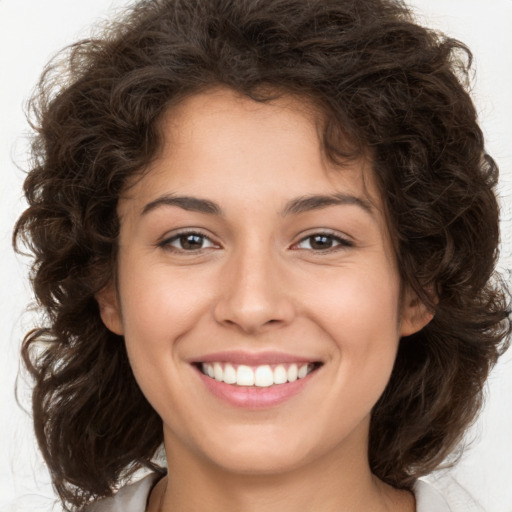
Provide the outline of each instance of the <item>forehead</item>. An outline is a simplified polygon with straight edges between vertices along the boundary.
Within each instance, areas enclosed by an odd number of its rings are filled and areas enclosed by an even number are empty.
[[[268,197],[270,182],[278,189],[291,195],[303,195],[307,191],[312,194],[325,194],[343,190],[363,197],[380,209],[380,195],[373,176],[371,162],[363,157],[336,165],[326,157],[322,140],[323,120],[319,109],[307,98],[284,94],[269,101],[259,102],[226,88],[218,88],[190,96],[168,109],[161,118],[158,126],[162,142],[159,153],[143,175],[124,197],[141,195],[148,196],[160,192],[162,188],[171,187],[180,192],[194,193],[196,187],[208,186],[208,193],[219,196],[235,193],[239,196],[253,197],[259,193]]]

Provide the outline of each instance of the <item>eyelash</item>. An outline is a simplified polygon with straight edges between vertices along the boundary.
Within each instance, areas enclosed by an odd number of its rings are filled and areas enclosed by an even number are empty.
[[[212,241],[210,237],[201,232],[192,230],[180,232],[170,237],[165,239],[158,243],[158,247],[171,251],[176,252],[196,254],[201,251],[209,249],[214,247],[218,249],[219,245]],[[328,253],[344,249],[345,248],[353,247],[354,243],[344,238],[329,232],[320,232],[312,233],[302,238],[292,246],[292,250],[306,250],[318,253]],[[207,247],[187,249],[183,247],[176,247],[172,245],[175,242],[182,242],[191,237],[198,237],[203,244],[206,240],[211,244]],[[331,243],[330,247],[314,249],[310,244],[314,238],[323,239],[322,243],[326,242]],[[299,247],[299,245],[309,240],[309,248]]]
[[[300,239],[293,247],[296,250],[308,250],[312,251],[316,253],[328,253],[349,248],[354,246],[353,242],[345,238],[339,236],[330,232],[314,232]],[[336,245],[330,247],[324,248],[317,248],[316,250],[311,247],[311,241],[315,238],[320,238],[329,240],[332,243],[336,243]],[[310,247],[306,248],[296,247],[300,244],[309,240],[310,242]]]
[[[171,251],[176,252],[196,254],[200,251],[214,247],[220,247],[216,243],[212,241],[210,237],[198,231],[184,231],[176,234],[171,237],[165,239],[158,243],[158,247]],[[172,243],[180,240],[183,242],[187,238],[191,237],[196,237],[200,238],[203,244],[205,240],[209,241],[211,245],[208,247],[202,247],[194,249],[189,250],[182,247],[174,247]]]

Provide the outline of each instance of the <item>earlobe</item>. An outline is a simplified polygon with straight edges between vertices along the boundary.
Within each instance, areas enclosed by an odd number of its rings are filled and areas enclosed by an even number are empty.
[[[104,324],[109,330],[118,335],[123,335],[124,333],[120,309],[116,292],[113,285],[108,285],[95,295],[95,298],[98,304],[101,318]]]
[[[420,331],[424,327],[433,319],[434,314],[414,293],[409,291],[406,294],[403,307],[401,323],[401,336],[408,336]]]

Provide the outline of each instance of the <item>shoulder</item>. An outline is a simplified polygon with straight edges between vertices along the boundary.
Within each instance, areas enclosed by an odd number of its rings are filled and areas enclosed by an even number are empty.
[[[483,512],[483,510],[469,495],[463,488],[458,485],[454,487],[453,485],[442,489],[442,494],[439,488],[423,480],[418,480],[414,486],[413,490],[416,498],[416,512]]]
[[[85,512],[144,512],[146,509],[147,501],[151,490],[161,475],[153,473],[132,484],[126,486],[120,489],[114,496],[104,499],[92,504],[85,509]]]

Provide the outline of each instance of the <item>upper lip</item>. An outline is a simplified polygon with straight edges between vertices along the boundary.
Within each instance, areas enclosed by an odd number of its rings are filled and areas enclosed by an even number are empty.
[[[204,355],[194,359],[192,363],[203,363],[226,362],[239,365],[257,366],[267,364],[294,363],[304,363],[321,362],[318,358],[312,357],[304,357],[286,353],[269,351],[263,352],[229,351],[224,351]]]

